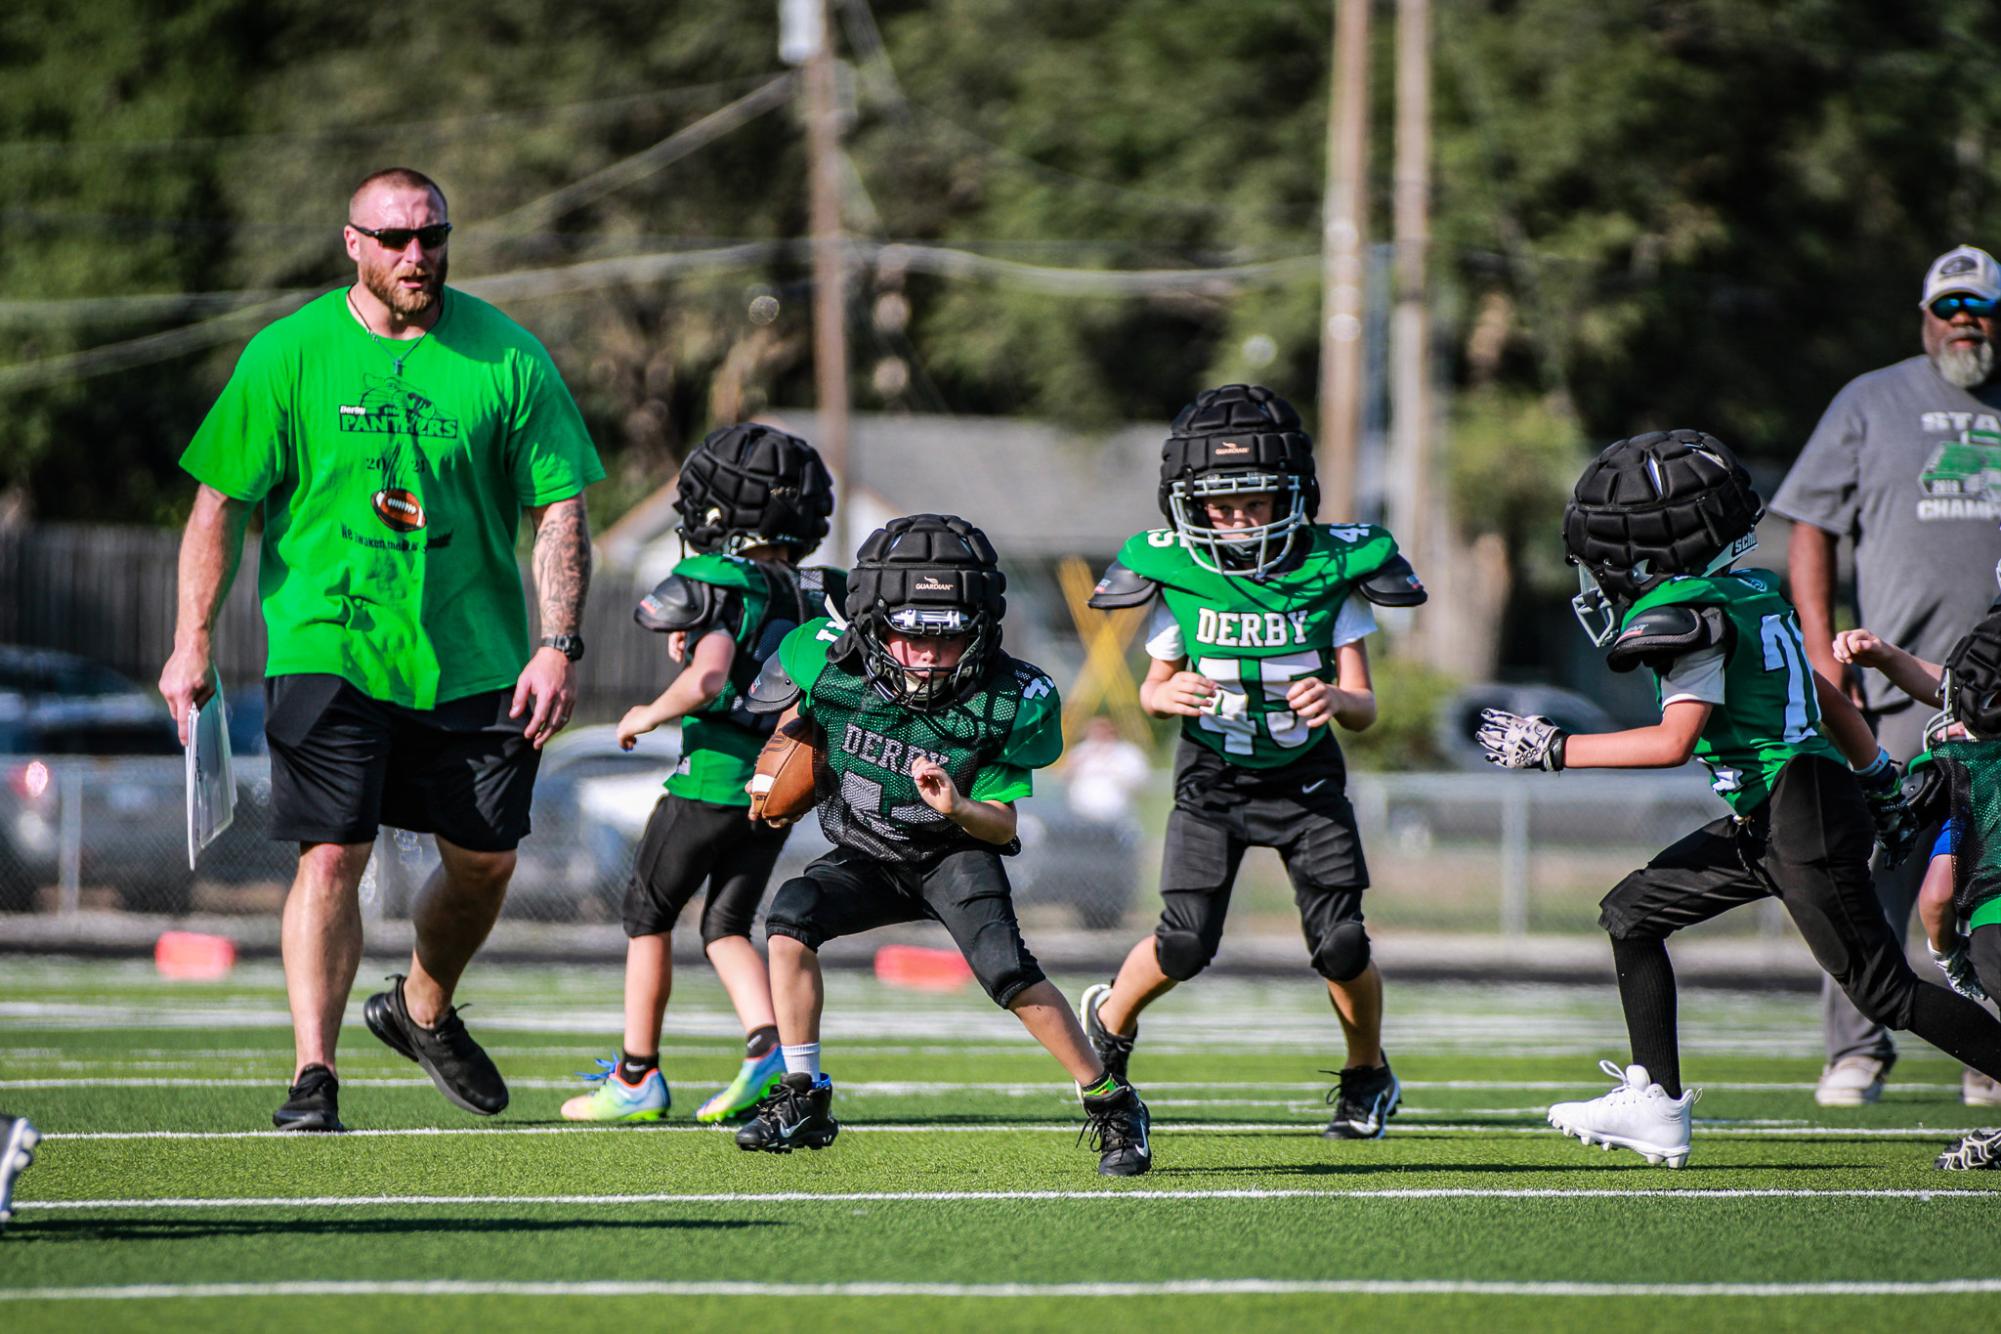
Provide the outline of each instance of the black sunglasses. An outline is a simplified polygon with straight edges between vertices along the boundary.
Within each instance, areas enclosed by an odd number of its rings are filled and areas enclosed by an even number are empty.
[[[450,222],[439,223],[417,228],[395,228],[373,229],[350,222],[346,224],[357,232],[374,239],[386,249],[398,252],[406,250],[413,236],[426,251],[444,246],[453,226]]]
[[[1968,295],[1947,295],[1936,299],[1928,305],[1930,312],[1939,320],[1949,320],[1962,310],[1976,317],[1984,318],[1993,316],[2001,303],[1993,299],[1983,299]]]

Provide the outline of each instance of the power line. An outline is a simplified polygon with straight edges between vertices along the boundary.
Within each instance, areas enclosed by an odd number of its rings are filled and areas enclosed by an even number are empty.
[[[505,230],[520,226],[544,226],[568,212],[651,175],[761,115],[784,104],[791,93],[794,77],[789,71],[644,150],[612,164],[573,183],[491,219],[476,224],[480,230]]]

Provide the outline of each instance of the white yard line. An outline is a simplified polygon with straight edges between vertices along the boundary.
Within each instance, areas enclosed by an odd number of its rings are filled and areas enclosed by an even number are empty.
[[[1439,1296],[1629,1299],[1639,1297],[1678,1298],[1767,1298],[1980,1295],[2001,1293],[2001,1279],[1981,1278],[1926,1281],[1854,1281],[1777,1283],[1631,1283],[1552,1281],[1239,1279],[1172,1279],[1132,1282],[966,1284],[890,1282],[796,1283],[711,1281],[554,1281],[380,1280],[165,1284],[0,1289],[0,1301],[125,1301],[326,1297],[537,1297],[952,1298],[985,1299],[1187,1296],[1200,1297],[1288,1295]]]
[[[269,1139],[298,1144],[327,1144],[358,1137],[530,1136],[589,1134],[657,1135],[675,1133],[718,1134],[735,1128],[676,1122],[629,1125],[466,1125],[462,1126],[352,1129],[341,1136],[284,1132],[273,1129],[218,1131],[169,1130],[50,1132],[42,1135],[44,1142],[142,1140],[183,1141]],[[1698,1122],[1701,1138],[1900,1139],[1945,1141],[1975,1132],[1976,1127],[1827,1127],[1754,1118],[1741,1121],[1719,1120]],[[1075,1134],[1078,1122],[1000,1122],[960,1124],[842,1122],[844,1134],[984,1134],[1030,1132]],[[1322,1123],[1318,1119],[1268,1122],[1158,1122],[1155,1130],[1172,1134],[1260,1134],[1316,1131]],[[1448,1122],[1398,1121],[1392,1136],[1412,1133],[1535,1136],[1558,1135],[1552,1127]]]
[[[300,1209],[355,1209],[401,1207],[460,1207],[714,1205],[1128,1201],[1305,1200],[1336,1202],[1359,1200],[1444,1200],[1475,1199],[1552,1201],[1643,1198],[1706,1202],[1759,1199],[1986,1200],[2001,1205],[2001,1189],[1775,1188],[1600,1189],[1411,1187],[1341,1190],[1278,1188],[915,1191],[907,1192],[743,1192],[533,1195],[377,1195],[369,1196],[118,1198],[14,1202],[16,1211]]]

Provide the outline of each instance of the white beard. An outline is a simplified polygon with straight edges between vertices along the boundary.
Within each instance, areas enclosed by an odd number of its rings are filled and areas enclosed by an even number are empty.
[[[1969,390],[1985,383],[1993,375],[1995,356],[1992,344],[1984,339],[1971,344],[1949,343],[1933,357],[1934,364],[1942,378],[1956,387]]]

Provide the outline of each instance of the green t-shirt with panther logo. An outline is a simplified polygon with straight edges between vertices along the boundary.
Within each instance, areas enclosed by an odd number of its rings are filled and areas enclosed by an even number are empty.
[[[1820,731],[1821,716],[1813,677],[1793,606],[1779,590],[1779,577],[1767,570],[1750,569],[1707,576],[1676,577],[1663,582],[1636,601],[1621,622],[1621,630],[1646,609],[1672,605],[1719,608],[1727,622],[1723,651],[1722,702],[1713,708],[1693,752],[1711,772],[1713,789],[1740,815],[1749,814],[1767,799],[1782,767],[1795,757],[1812,753],[1845,764],[1840,752]],[[1657,703],[1663,696],[1661,671],[1655,671]]]
[[[706,622],[688,629],[689,649],[702,635],[719,630],[730,635],[736,648],[729,676],[717,698],[684,718],[681,731],[682,758],[664,785],[671,794],[712,804],[748,808],[750,798],[744,789],[754,771],[755,761],[776,720],[774,715],[749,713],[743,701],[763,662],[774,650],[778,632],[823,614],[828,599],[839,606],[846,587],[841,571],[818,567],[793,569],[722,554],[698,553],[678,562],[673,575],[723,590]]]
[[[180,461],[186,472],[228,497],[263,505],[259,589],[269,634],[267,675],[330,672],[372,697],[418,709],[514,683],[529,656],[526,609],[515,543],[523,510],[571,498],[604,475],[579,413],[540,342],[491,305],[447,287],[441,317],[420,341],[376,340],[352,316],[345,288],[329,292],[257,333]]]
[[[829,619],[817,619],[791,632],[780,645],[780,664],[801,692],[800,715],[812,721],[824,736],[815,778],[822,829],[831,842],[891,862],[915,862],[967,847],[991,849],[924,803],[909,772],[916,757],[927,757],[945,769],[959,790],[973,800],[1011,802],[1032,795],[1032,771],[1058,760],[1063,748],[1060,698],[1049,676],[1038,668],[1002,654],[970,696],[940,709],[921,713],[885,699],[863,676],[827,659],[842,630]]]
[[[1162,604],[1174,620],[1189,668],[1217,683],[1219,711],[1183,719],[1183,735],[1237,765],[1261,770],[1293,763],[1317,745],[1334,744],[1331,727],[1310,728],[1285,706],[1287,691],[1299,678],[1337,679],[1335,628],[1358,583],[1379,571],[1398,552],[1393,537],[1378,525],[1313,525],[1300,530],[1305,547],[1297,561],[1262,580],[1222,575],[1197,565],[1172,528],[1145,531],[1126,541],[1117,558],[1126,569],[1159,585]]]

